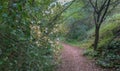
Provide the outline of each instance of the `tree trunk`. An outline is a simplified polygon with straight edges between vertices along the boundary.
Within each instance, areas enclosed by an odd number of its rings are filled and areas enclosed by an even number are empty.
[[[98,46],[99,38],[99,28],[100,30],[99,26],[96,26],[95,31],[95,35],[94,46],[94,50],[96,50]]]

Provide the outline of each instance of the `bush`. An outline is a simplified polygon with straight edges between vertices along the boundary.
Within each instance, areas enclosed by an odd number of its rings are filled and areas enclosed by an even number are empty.
[[[90,49],[85,50],[83,54],[84,55],[89,57],[90,58],[94,58],[98,56],[98,52],[93,50],[93,49],[90,48]]]
[[[106,50],[105,48],[103,52],[102,50],[102,57],[99,59],[98,57],[97,64],[98,64],[105,67],[120,67],[120,51],[119,53],[120,49],[120,40],[115,40],[111,42],[106,48]]]
[[[42,21],[47,19],[43,15],[44,13],[40,11],[46,11],[47,8],[52,1],[53,0],[47,1],[43,1],[35,0],[34,2],[31,0],[10,0],[12,1],[4,0],[6,1],[0,0],[0,17],[1,15],[0,22],[0,71],[53,71],[53,68],[55,64],[54,55],[55,52],[56,54],[56,44],[54,41],[55,32],[52,32],[54,27],[53,26],[49,27],[48,22],[49,21]],[[44,5],[44,7],[43,9],[40,8]],[[50,34],[48,35],[47,33],[49,32]],[[47,31],[50,30],[52,31]],[[43,4],[47,4],[45,5]],[[46,10],[43,10],[44,9]]]

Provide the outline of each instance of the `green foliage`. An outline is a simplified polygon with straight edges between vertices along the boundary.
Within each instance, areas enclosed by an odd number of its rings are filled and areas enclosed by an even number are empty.
[[[92,41],[89,41],[90,40],[94,41],[93,40],[94,34],[94,30],[93,30],[94,28],[89,31],[88,32],[89,38],[88,41],[90,43],[91,43],[91,46],[88,47],[91,47],[90,48],[86,50],[84,54],[85,55],[87,55],[88,56],[96,59],[96,63],[101,66],[104,67],[114,67],[119,69],[120,65],[119,62],[120,64],[119,59],[120,61],[120,52],[119,54],[120,49],[118,48],[120,48],[120,44],[119,35],[116,34],[119,34],[120,26],[119,22],[120,24],[119,18],[120,14],[116,14],[111,17],[107,19],[106,20],[101,27],[100,32],[100,38],[99,45],[97,51],[93,51],[92,49],[89,49],[94,47],[93,46],[91,42]]]
[[[106,49],[105,48],[102,54],[102,57],[101,58],[97,60],[97,64],[98,64],[105,67],[120,67],[120,60],[119,62],[120,58],[120,52],[119,54],[120,48],[120,40],[115,40],[113,41],[108,45]]]
[[[66,38],[69,42],[69,38],[71,41],[71,39],[76,40],[84,40],[87,36],[86,32],[87,30],[86,24],[85,26],[83,23],[83,25],[76,23],[74,23],[70,25],[69,30],[66,35],[67,38]]]
[[[54,7],[50,7],[50,4],[54,2],[54,0],[45,0],[47,1],[39,0],[13,0],[9,1],[7,0],[0,0],[0,40],[0,71],[53,71],[53,68],[55,64],[56,64],[54,59],[55,55],[53,54],[57,53],[58,49],[58,48],[55,47],[58,46],[54,40],[56,38],[55,36],[56,32],[52,31],[55,29],[54,26],[48,26],[50,25],[49,23],[53,18],[54,17],[48,18],[47,15],[52,16],[52,15],[50,12],[49,14],[44,11],[47,11],[49,6],[51,10]]]
[[[84,1],[82,0],[77,0],[72,4],[73,5],[69,7],[68,10],[65,11],[62,15],[63,22],[64,26],[68,26],[67,27],[66,31],[67,29],[66,35],[67,36],[65,36],[67,41],[71,41],[75,40],[80,41],[84,40],[87,36],[87,33],[86,33],[89,28],[91,28],[90,19],[88,21],[88,17],[90,13],[90,11],[88,15],[88,8],[87,10],[83,7],[86,5]]]
[[[90,58],[94,58],[98,56],[98,52],[93,50],[94,49],[90,48],[86,50],[85,50],[83,54],[84,56],[88,56]]]
[[[120,33],[116,31],[119,31],[120,24],[119,23],[120,21],[118,20],[119,17],[118,18],[119,14],[113,15],[111,18],[109,18],[106,20],[105,24],[102,25],[102,29],[100,30],[100,42],[99,42],[99,48],[98,49],[100,48],[101,49],[103,48],[103,46],[105,46],[110,43],[109,43],[113,37],[114,38],[114,36],[116,36],[117,33]],[[116,16],[117,15],[117,16]],[[114,21],[113,21],[114,20]]]

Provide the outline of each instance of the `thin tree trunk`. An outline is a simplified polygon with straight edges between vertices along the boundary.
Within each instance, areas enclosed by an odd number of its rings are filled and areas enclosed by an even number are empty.
[[[95,35],[94,46],[94,50],[96,50],[98,46],[99,38],[99,28],[100,30],[99,26],[96,26],[95,31]]]

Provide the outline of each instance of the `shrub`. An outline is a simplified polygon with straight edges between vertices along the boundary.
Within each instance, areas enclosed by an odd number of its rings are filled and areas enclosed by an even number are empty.
[[[120,67],[120,51],[119,53],[120,49],[120,40],[115,40],[111,42],[106,48],[106,50],[105,48],[103,52],[102,50],[102,57],[99,59],[98,57],[97,64],[98,64],[105,67]]]
[[[54,41],[55,32],[50,32],[53,30],[54,27],[53,26],[49,27],[48,22],[49,21],[44,21],[42,20],[47,20],[43,14],[45,14],[41,11],[45,11],[43,9],[46,9],[52,1],[53,0],[47,1],[43,1],[35,0],[33,3],[33,0],[10,0],[12,1],[4,0],[6,1],[0,0],[0,17],[1,15],[0,22],[0,71],[52,71],[55,64],[54,58],[54,54],[56,51],[56,44]],[[48,35],[47,33],[49,32],[50,34]],[[41,9],[41,7],[44,8],[42,9]],[[52,30],[51,31],[47,31],[50,30]],[[43,6],[44,4],[44,7],[42,7]]]

